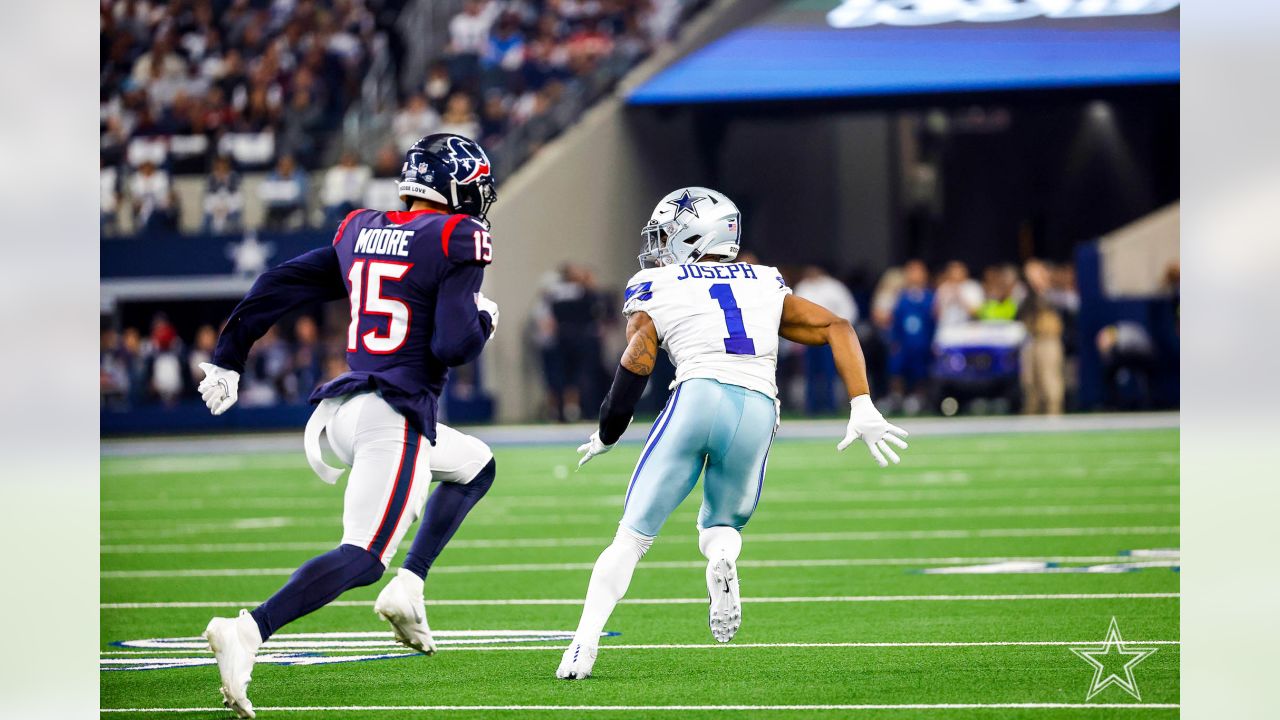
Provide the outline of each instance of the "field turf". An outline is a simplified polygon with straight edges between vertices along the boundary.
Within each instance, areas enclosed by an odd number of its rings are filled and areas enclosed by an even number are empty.
[[[1178,436],[1175,430],[913,437],[902,466],[881,471],[859,446],[837,455],[832,441],[777,441],[759,508],[747,530],[740,568],[745,624],[731,645],[717,646],[707,630],[703,566],[694,531],[700,489],[681,506],[638,569],[627,598],[608,623],[594,677],[581,683],[554,679],[565,637],[576,625],[592,562],[613,535],[638,444],[623,445],[575,474],[573,446],[497,446],[498,480],[441,557],[427,582],[428,615],[442,648],[433,658],[402,652],[370,608],[382,583],[359,589],[281,631],[272,654],[295,665],[259,663],[249,690],[262,718],[837,718],[1173,718],[1179,713]],[[322,484],[309,472],[300,451],[292,454],[222,454],[105,458],[102,465],[101,702],[104,717],[221,718],[218,672],[196,638],[212,615],[230,615],[267,597],[301,561],[332,547],[340,536],[341,489]],[[1087,700],[1095,670],[1070,647],[1101,649],[1113,616],[1127,646],[1157,649],[1131,669],[1141,700],[1112,683]],[[1125,657],[1114,646],[1104,665],[1124,679]]]

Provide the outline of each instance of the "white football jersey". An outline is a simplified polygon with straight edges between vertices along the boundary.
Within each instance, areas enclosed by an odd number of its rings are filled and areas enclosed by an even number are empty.
[[[776,374],[779,326],[785,295],[792,293],[775,267],[742,263],[697,263],[645,269],[634,275],[628,283],[623,311],[626,316],[638,311],[645,311],[654,323],[661,345],[667,352],[676,369],[676,384],[691,378],[706,378],[755,390],[777,400]]]

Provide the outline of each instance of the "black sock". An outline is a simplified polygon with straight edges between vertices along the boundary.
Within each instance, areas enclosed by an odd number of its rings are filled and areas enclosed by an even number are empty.
[[[347,590],[372,584],[380,578],[385,569],[380,560],[366,550],[352,545],[341,545],[336,549],[311,559],[296,570],[285,585],[260,606],[251,611],[264,641],[281,627],[326,605]]]
[[[449,541],[467,514],[488,491],[496,475],[496,460],[491,459],[468,484],[444,483],[431,494],[425,508],[423,517],[403,566],[420,577],[425,578],[432,564]]]

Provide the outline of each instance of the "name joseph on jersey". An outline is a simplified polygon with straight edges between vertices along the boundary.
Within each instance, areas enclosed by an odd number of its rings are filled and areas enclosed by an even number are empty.
[[[755,270],[750,264],[745,263],[729,264],[684,264],[679,266],[681,273],[675,280],[696,279],[736,279],[741,278],[758,279]]]
[[[414,236],[414,231],[389,228],[361,228],[353,249],[354,253],[389,255],[394,255],[404,257],[409,255],[408,242]]]

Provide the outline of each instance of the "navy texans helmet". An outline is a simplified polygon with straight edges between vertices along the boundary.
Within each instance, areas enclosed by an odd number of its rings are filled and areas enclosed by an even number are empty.
[[[398,188],[400,198],[409,204],[416,198],[444,204],[452,212],[473,216],[488,227],[486,213],[497,197],[489,159],[479,144],[464,136],[446,133],[437,133],[422,138],[407,151]]]

